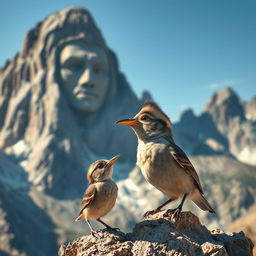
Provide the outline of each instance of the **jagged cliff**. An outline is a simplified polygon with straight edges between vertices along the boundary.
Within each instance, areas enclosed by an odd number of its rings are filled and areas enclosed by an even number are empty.
[[[87,235],[76,239],[66,245],[62,245],[59,250],[59,256],[95,256],[99,255],[124,256],[130,256],[134,255],[138,256],[147,255],[181,255],[194,255],[220,256],[230,255],[228,256],[252,255],[253,243],[245,236],[243,232],[235,233],[226,233],[220,230],[209,231],[205,226],[201,225],[198,217],[189,212],[183,212],[180,218],[172,221],[171,217],[164,217],[164,212],[162,212],[142,221],[135,226],[132,232],[127,234],[120,232],[104,230],[99,231],[96,235]]]
[[[52,14],[29,31],[25,37],[23,46],[19,53],[0,70],[0,152],[0,217],[0,254],[23,255],[48,255],[55,251],[60,242],[69,241],[88,230],[85,223],[73,223],[78,212],[82,191],[86,186],[85,173],[89,163],[100,158],[109,158],[116,154],[122,153],[122,157],[115,166],[114,177],[119,187],[119,194],[116,206],[111,213],[103,218],[126,231],[130,230],[138,220],[144,210],[148,210],[158,206],[161,201],[165,200],[164,195],[148,184],[135,166],[136,138],[131,130],[124,127],[115,127],[114,121],[133,116],[139,109],[145,100],[151,99],[150,92],[144,92],[141,99],[137,97],[119,68],[116,55],[107,45],[99,29],[88,11],[79,7],[72,7]],[[213,95],[209,101],[204,113],[199,116],[194,115],[192,111],[185,112],[178,123],[174,124],[175,140],[189,155],[193,155],[192,161],[198,172],[207,197],[219,214],[215,217],[202,212],[195,212],[205,224],[224,228],[238,218],[244,215],[251,205],[255,203],[256,179],[255,166],[247,165],[256,163],[256,147],[255,98],[250,102],[242,102],[232,89],[228,88]],[[75,109],[67,95],[60,69],[60,57],[65,47],[77,43],[94,44],[102,48],[108,57],[109,71],[108,91],[99,109],[93,113],[89,111],[80,112]],[[189,205],[186,209],[193,210]],[[239,162],[236,158],[246,163]]]
[[[256,126],[255,120],[256,104],[255,96],[250,102],[243,102],[237,93],[232,89],[227,87],[213,94],[206,104],[204,112],[198,116],[195,115],[191,109],[184,112],[181,116],[180,120],[174,126],[174,134],[177,139],[178,144],[191,155],[225,155],[235,157],[240,161],[248,164],[255,165],[256,163],[256,132],[255,134]]]

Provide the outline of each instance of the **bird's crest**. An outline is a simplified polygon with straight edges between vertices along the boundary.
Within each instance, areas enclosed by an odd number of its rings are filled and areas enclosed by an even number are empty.
[[[161,109],[155,102],[149,101],[144,104],[140,112],[140,113],[147,112],[151,113],[154,116],[159,119],[163,120],[166,124],[166,125],[170,130],[172,127],[171,122],[169,118]]]

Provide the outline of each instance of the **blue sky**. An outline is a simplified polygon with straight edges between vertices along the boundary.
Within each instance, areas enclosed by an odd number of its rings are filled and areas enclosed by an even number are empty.
[[[143,90],[148,89],[154,98],[173,120],[177,120],[182,110],[191,106],[198,114],[202,111],[206,102],[215,91],[227,86],[233,87],[243,100],[250,100],[256,93],[256,0],[162,0],[158,1],[146,0],[131,0],[127,1],[115,0],[63,0],[59,1],[49,0],[40,1],[24,0],[1,1],[0,29],[1,39],[0,67],[4,65],[6,59],[11,58],[20,50],[25,33],[43,19],[51,13],[70,6],[82,6],[86,8],[92,13],[106,40],[109,47],[114,50],[118,57],[121,69],[125,74],[136,94],[140,97]]]

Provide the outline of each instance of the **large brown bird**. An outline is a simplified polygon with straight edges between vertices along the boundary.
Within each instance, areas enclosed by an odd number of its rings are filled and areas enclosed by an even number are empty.
[[[147,181],[170,198],[168,201],[161,205],[155,210],[147,212],[145,216],[159,212],[163,206],[167,205],[170,202],[179,198],[182,198],[181,202],[177,208],[169,211],[171,211],[173,217],[179,216],[184,202],[186,198],[190,199],[199,207],[203,210],[213,213],[215,212],[203,195],[203,190],[198,176],[192,164],[182,149],[175,144],[172,134],[172,128],[170,120],[166,114],[153,102],[147,102],[133,119],[127,119],[118,121],[117,124],[121,124],[131,126],[138,138],[137,159],[137,163]]]

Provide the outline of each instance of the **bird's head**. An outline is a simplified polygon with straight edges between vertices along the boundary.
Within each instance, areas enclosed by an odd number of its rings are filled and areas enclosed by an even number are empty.
[[[126,119],[115,122],[119,124],[131,126],[135,132],[139,140],[145,141],[157,138],[164,137],[168,139],[172,139],[172,135],[171,124],[170,120],[167,115],[163,112],[157,104],[153,102],[147,102],[137,114],[131,119]]]
[[[90,165],[88,170],[87,177],[89,184],[96,182],[103,181],[111,178],[112,177],[113,169],[113,164],[119,159],[120,155],[118,155],[108,160],[98,160],[94,162]]]

